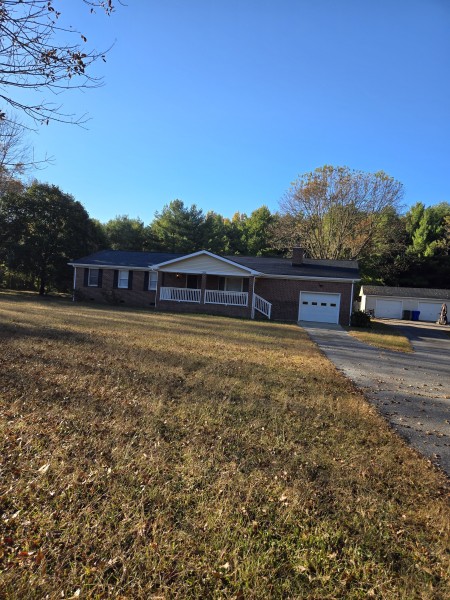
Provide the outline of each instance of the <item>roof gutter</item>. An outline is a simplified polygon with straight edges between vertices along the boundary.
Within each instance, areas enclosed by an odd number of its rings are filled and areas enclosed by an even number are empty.
[[[113,265],[97,264],[67,263],[69,266],[85,268],[89,268],[94,269],[94,268],[109,269],[130,270],[137,271],[146,271],[153,270],[152,266],[142,267],[133,266],[129,265]]]
[[[320,281],[338,282],[355,283],[360,282],[361,278],[348,278],[340,277],[342,278],[332,277],[310,276],[297,276],[285,275],[265,274],[261,274],[260,277],[263,278],[271,278],[278,279],[297,280]]]

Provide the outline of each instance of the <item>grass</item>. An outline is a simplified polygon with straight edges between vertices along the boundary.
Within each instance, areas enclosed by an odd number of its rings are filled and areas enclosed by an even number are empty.
[[[347,328],[349,334],[361,341],[370,345],[389,350],[401,352],[413,352],[412,346],[408,338],[392,325],[378,321],[372,319],[371,324],[371,328]]]
[[[449,514],[447,478],[405,446],[346,379],[342,377],[297,326],[89,306],[1,294],[0,299],[0,528],[0,598],[83,598],[158,599],[181,598],[440,599],[449,597]]]

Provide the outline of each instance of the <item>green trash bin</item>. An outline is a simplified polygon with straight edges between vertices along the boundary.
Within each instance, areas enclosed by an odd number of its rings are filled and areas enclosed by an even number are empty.
[[[411,320],[411,310],[403,310],[403,320]]]

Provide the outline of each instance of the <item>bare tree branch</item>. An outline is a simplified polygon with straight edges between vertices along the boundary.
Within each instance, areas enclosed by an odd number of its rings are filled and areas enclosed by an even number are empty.
[[[102,79],[91,74],[90,67],[97,61],[105,60],[106,52],[88,48],[86,37],[78,30],[63,26],[61,22],[61,12],[55,8],[55,0],[0,0],[0,104],[0,119],[7,119],[7,106],[26,115],[39,124],[54,121],[80,124],[86,121],[85,116],[79,117],[62,112],[60,105],[50,102],[46,99],[34,103],[23,100],[14,90],[23,89],[59,94],[62,90],[92,88],[102,85]],[[109,16],[114,10],[113,0],[81,0],[92,13],[99,9]]]

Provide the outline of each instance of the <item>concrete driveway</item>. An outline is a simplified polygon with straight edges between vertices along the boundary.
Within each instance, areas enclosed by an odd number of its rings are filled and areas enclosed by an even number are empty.
[[[410,339],[415,352],[407,354],[379,349],[358,341],[337,325],[300,322],[302,326],[336,367],[354,382],[400,435],[413,447],[450,475],[450,336],[450,326],[446,328],[420,323],[390,321]]]

